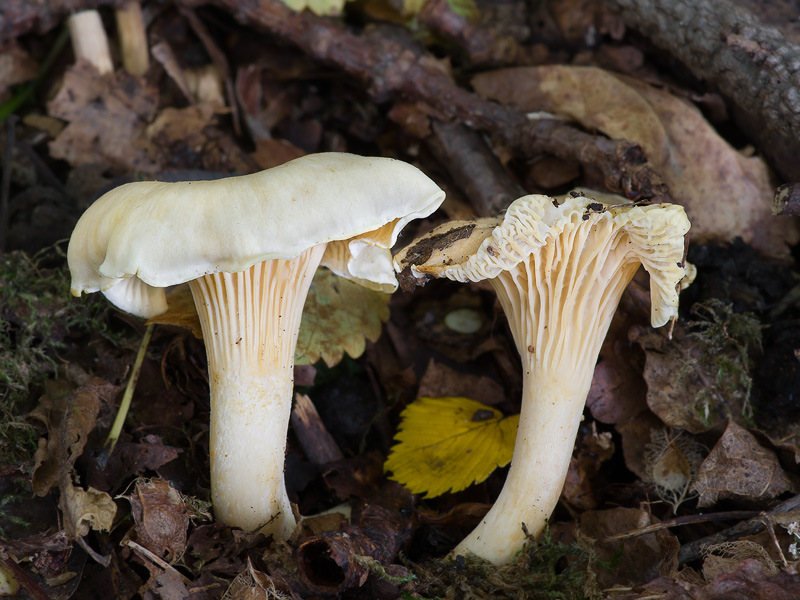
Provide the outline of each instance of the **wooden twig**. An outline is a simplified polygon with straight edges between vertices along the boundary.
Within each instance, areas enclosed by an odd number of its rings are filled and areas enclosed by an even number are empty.
[[[787,41],[777,29],[764,25],[751,13],[728,0],[606,0],[607,5],[618,12],[628,26],[637,30],[657,45],[667,50],[681,61],[700,79],[714,85],[740,107],[753,115],[757,115],[767,127],[790,139],[800,139],[800,71],[797,66],[800,55],[800,46]]]
[[[765,529],[764,517],[760,515],[724,530],[697,540],[684,544],[678,552],[678,560],[681,564],[693,561],[702,557],[702,552],[705,547],[741,538],[741,537],[758,533]],[[796,495],[776,506],[766,514],[776,518],[783,514],[792,512],[800,509],[800,495]]]

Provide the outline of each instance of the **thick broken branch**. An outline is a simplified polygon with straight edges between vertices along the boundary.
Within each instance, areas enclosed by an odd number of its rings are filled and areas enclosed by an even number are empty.
[[[696,76],[716,86],[742,109],[763,119],[766,126],[791,139],[800,139],[800,46],[786,41],[777,29],[761,24],[754,15],[726,0],[605,0],[608,6],[618,11],[627,25],[639,31],[682,61]]]
[[[667,188],[659,176],[648,166],[641,147],[624,140],[613,140],[588,134],[557,120],[528,120],[526,116],[457,86],[441,63],[415,46],[374,27],[356,35],[344,29],[333,20],[317,17],[307,11],[296,13],[277,0],[209,0],[229,11],[235,18],[249,26],[264,30],[296,46],[318,60],[334,65],[368,85],[370,92],[378,102],[400,97],[426,102],[451,120],[498,137],[524,155],[545,152],[592,167],[602,172],[609,190],[623,193],[635,199],[650,198],[666,199]],[[186,4],[197,0],[184,0]]]

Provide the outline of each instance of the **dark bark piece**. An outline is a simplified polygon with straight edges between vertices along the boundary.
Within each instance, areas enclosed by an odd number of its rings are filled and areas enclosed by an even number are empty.
[[[603,173],[609,191],[625,194],[632,199],[655,198],[668,202],[666,185],[648,165],[641,147],[624,140],[613,140],[588,134],[557,120],[530,120],[524,115],[481,97],[456,85],[441,62],[422,51],[410,41],[406,42],[378,27],[368,28],[361,34],[351,33],[332,20],[318,17],[307,11],[295,12],[277,0],[209,0],[214,4],[227,10],[240,22],[268,32],[296,46],[316,59],[335,66],[367,84],[374,99],[378,102],[399,98],[425,101],[449,119],[501,138],[503,142],[524,154],[545,152],[592,167]],[[184,4],[191,5],[202,3],[198,0],[183,0]]]
[[[366,582],[370,569],[362,557],[376,561],[384,566],[391,563],[410,538],[412,530],[409,518],[397,511],[371,504],[365,506],[358,515],[355,524],[344,525],[341,530],[307,538],[301,542],[297,551],[297,560],[300,578],[312,592],[325,595],[338,593],[361,586]]]
[[[710,82],[746,112],[761,116],[766,126],[789,138],[800,139],[800,46],[786,41],[777,29],[763,25],[753,14],[725,0],[605,0],[608,6],[618,11],[627,25],[639,31],[682,61],[699,78]]]
[[[467,196],[479,216],[492,216],[507,208],[512,201],[526,194],[522,187],[511,179],[480,133],[457,123],[433,122],[434,136],[427,138],[428,146],[436,157],[447,169],[450,174]]]

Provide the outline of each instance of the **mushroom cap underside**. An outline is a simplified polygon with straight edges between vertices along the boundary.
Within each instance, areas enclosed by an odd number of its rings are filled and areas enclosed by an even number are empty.
[[[513,269],[524,260],[535,260],[538,250],[546,244],[565,243],[570,237],[561,234],[576,227],[596,227],[601,220],[611,221],[612,226],[603,229],[609,232],[608,243],[621,232],[627,236],[626,244],[616,244],[617,251],[629,253],[645,267],[651,276],[652,324],[659,327],[677,314],[678,298],[676,287],[685,274],[683,262],[686,234],[691,226],[682,207],[672,204],[633,204],[620,197],[618,203],[608,204],[586,195],[566,196],[560,201],[541,195],[531,195],[515,200],[502,217],[445,223],[423,236],[394,256],[395,269],[401,271],[408,268],[415,277],[431,276],[465,282],[492,279],[501,273]]]
[[[365,280],[392,273],[388,250],[407,221],[431,214],[444,200],[444,192],[417,168],[398,160],[341,153],[325,153],[301,157],[278,167],[254,174],[209,181],[129,183],[110,191],[94,203],[80,219],[69,242],[68,256],[73,294],[108,290],[128,278],[139,280],[126,286],[142,297],[150,295],[150,287],[163,288],[217,272],[239,272],[262,260],[293,258],[312,246],[339,240],[351,240],[347,270]]]

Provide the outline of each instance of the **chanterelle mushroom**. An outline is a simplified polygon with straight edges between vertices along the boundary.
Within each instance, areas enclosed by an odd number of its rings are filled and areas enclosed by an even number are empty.
[[[73,294],[101,291],[122,310],[149,318],[167,310],[164,287],[189,281],[200,318],[208,357],[211,403],[210,441],[212,498],[216,517],[225,524],[287,537],[295,525],[283,478],[284,456],[293,385],[293,357],[303,304],[314,272],[321,260],[339,274],[390,292],[397,287],[389,249],[407,221],[431,214],[444,199],[444,193],[417,168],[393,159],[330,153],[306,156],[260,173],[211,181],[170,183],[150,182],[131,183],[112,190],[95,202],[79,220],[67,249]]]
[[[498,565],[509,561],[525,542],[522,522],[534,536],[543,529],[560,495],[599,351],[621,295],[641,263],[651,276],[652,326],[662,326],[678,314],[677,286],[683,277],[684,237],[690,226],[682,207],[675,205],[607,205],[584,196],[570,197],[561,203],[545,196],[531,194],[512,203],[503,218],[445,224],[425,235],[395,256],[395,267],[400,271],[409,266],[413,276],[445,277],[462,282],[489,279],[504,309],[523,364],[523,394],[519,426],[510,470],[499,498],[475,530],[456,547],[454,554],[474,553]]]

